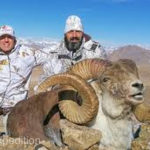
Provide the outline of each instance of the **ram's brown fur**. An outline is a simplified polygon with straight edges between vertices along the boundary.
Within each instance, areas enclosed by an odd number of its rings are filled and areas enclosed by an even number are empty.
[[[11,136],[16,137],[20,137],[35,138],[39,138],[42,140],[49,140],[49,138],[45,135],[43,127],[43,124],[44,120],[53,106],[58,103],[58,96],[57,91],[48,91],[50,92],[41,93],[37,95],[31,97],[27,100],[19,102],[12,110],[8,117],[7,127],[8,133]],[[54,127],[54,130],[59,130],[59,112],[57,112],[51,119],[49,123],[50,124],[50,128]]]

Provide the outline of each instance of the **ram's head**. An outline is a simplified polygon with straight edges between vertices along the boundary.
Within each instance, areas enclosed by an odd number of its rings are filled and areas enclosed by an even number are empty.
[[[139,78],[136,65],[135,64],[133,61],[127,59],[123,59],[116,62],[113,62],[112,65],[108,66],[105,71],[99,78],[99,82],[103,91],[108,91],[111,95],[113,97],[118,99],[123,100],[127,103],[137,104],[142,103],[144,99],[143,98],[144,85],[143,84],[139,79]]]

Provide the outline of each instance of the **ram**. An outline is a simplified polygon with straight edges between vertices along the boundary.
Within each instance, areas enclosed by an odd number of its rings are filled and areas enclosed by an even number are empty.
[[[59,120],[60,118],[58,113],[59,112],[55,113],[54,108],[58,105],[61,112],[68,120],[77,124],[85,124],[93,128],[99,129],[102,133],[102,138],[100,142],[100,148],[110,150],[126,150],[130,148],[133,137],[132,115],[135,107],[136,109],[136,105],[142,105],[142,112],[146,117],[143,119],[143,117],[138,117],[140,113],[134,113],[138,116],[136,117],[145,120],[150,120],[150,108],[144,109],[145,105],[143,103],[143,95],[144,85],[139,79],[137,68],[134,62],[130,60],[126,59],[121,60],[114,62],[109,61],[100,59],[88,59],[80,62],[71,67],[66,73],[55,75],[48,78],[43,82],[41,84],[38,89],[39,92],[44,92],[32,97],[25,101],[19,102],[14,108],[11,112],[8,117],[7,129],[10,136],[23,136],[35,138],[48,139],[48,137],[52,140],[58,145],[63,145],[60,138],[59,125]],[[71,90],[78,93],[81,101],[79,105],[76,101],[70,99],[64,100],[59,101],[58,95],[64,90]],[[60,88],[54,89],[50,91],[46,91],[48,88],[57,84],[61,86],[61,85],[65,85],[66,88]],[[141,107],[135,110],[135,112],[139,112]]]

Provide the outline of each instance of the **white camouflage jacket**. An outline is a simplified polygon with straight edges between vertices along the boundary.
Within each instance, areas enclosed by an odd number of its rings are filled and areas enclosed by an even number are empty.
[[[17,45],[8,55],[0,51],[0,107],[12,107],[18,102],[27,98],[28,90],[29,83],[32,71],[33,68],[38,65],[42,65],[46,63],[48,62],[46,61],[53,59],[53,63],[49,63],[49,68],[54,68],[53,64],[55,64],[55,70],[51,69],[51,74],[54,74],[61,69],[61,64],[59,64],[52,54],[44,52],[45,51],[35,50],[29,49],[28,47]]]
[[[55,53],[56,57],[58,57],[58,60],[60,60],[62,64],[61,66],[62,66],[61,70],[58,70],[64,72],[67,70],[68,66],[69,67],[77,62],[87,58],[101,58],[106,59],[106,53],[104,49],[99,43],[92,40],[91,39],[89,36],[88,39],[84,38],[83,41],[83,42],[79,50],[78,50],[74,53],[70,51],[68,51],[63,40],[62,40],[60,44],[56,46],[55,50],[52,52]],[[49,70],[50,66],[49,68],[48,62],[44,67],[45,77],[43,78],[48,78],[46,77],[51,76],[51,70]],[[55,66],[54,64],[53,66]],[[55,69],[54,67],[53,69]]]

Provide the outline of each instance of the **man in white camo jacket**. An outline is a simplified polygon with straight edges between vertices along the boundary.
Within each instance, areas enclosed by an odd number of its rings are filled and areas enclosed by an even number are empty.
[[[54,51],[54,52],[58,57],[59,61],[60,59],[62,63],[62,70],[65,71],[66,71],[66,69],[77,62],[87,58],[106,58],[106,53],[103,47],[97,42],[92,40],[90,36],[84,33],[83,26],[81,20],[78,16],[72,15],[67,18],[64,33],[64,37],[60,44],[58,45]],[[45,66],[44,64],[45,76],[47,76],[47,77],[51,75],[51,70],[49,70],[49,66],[47,63]]]
[[[14,107],[16,103],[27,98],[28,92],[29,83],[32,71],[34,67],[38,65],[42,65],[53,59],[53,62],[49,62],[49,67],[53,69],[51,69],[51,74],[54,74],[60,72],[61,68],[62,68],[60,63],[55,58],[53,54],[39,50],[34,50],[28,47],[26,47],[22,45],[17,44],[17,42],[14,31],[12,27],[7,25],[5,25],[0,27],[0,114],[4,115],[8,113],[12,107]]]

